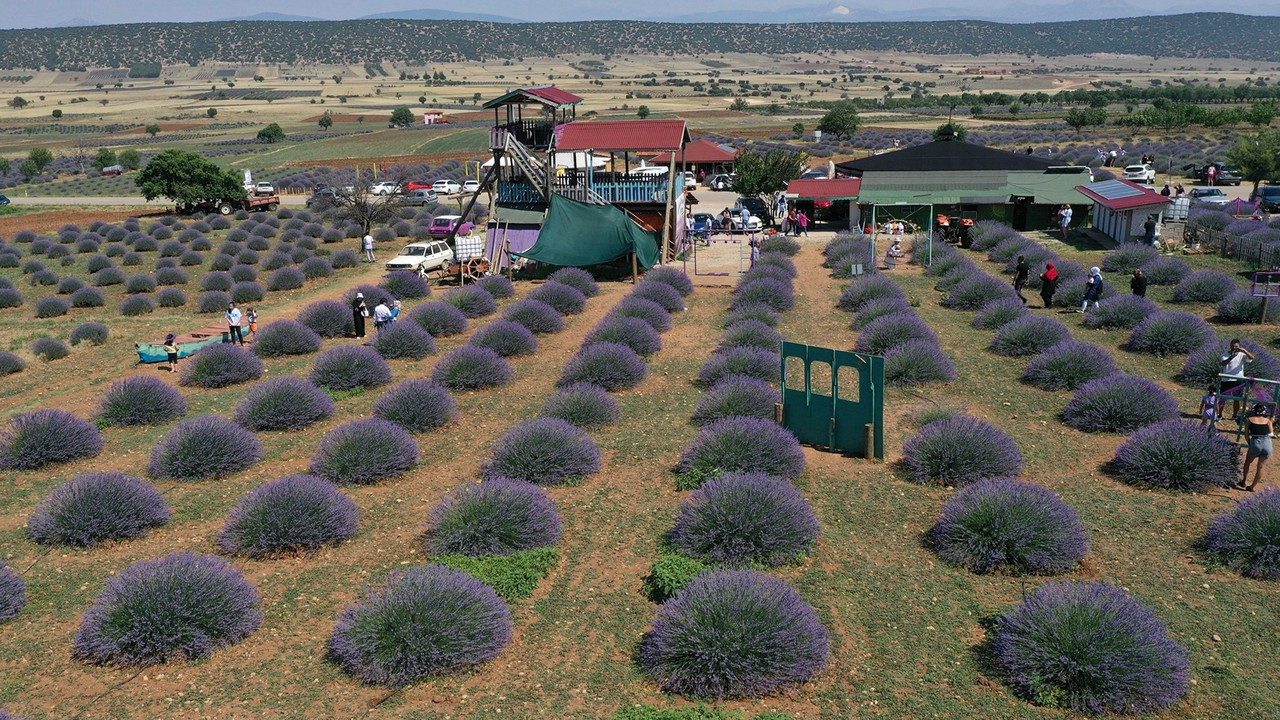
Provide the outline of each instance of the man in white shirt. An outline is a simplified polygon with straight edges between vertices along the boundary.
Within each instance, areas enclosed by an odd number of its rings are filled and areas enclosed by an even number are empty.
[[[1070,224],[1073,212],[1071,206],[1064,204],[1059,212],[1059,222],[1061,234],[1064,240],[1067,238]]]
[[[363,239],[363,248],[366,258],[365,262],[371,263],[375,262],[375,258],[373,248],[374,240],[371,234],[366,234]]]
[[[226,314],[226,318],[229,329],[229,341],[234,344],[237,340],[242,347],[245,344],[243,338],[241,325],[242,315],[241,311],[236,307],[235,303],[230,303]]]
[[[1254,355],[1243,347],[1239,339],[1232,339],[1228,353],[1221,356],[1220,363],[1221,367],[1220,374],[1240,379],[1236,381],[1222,380],[1222,390],[1219,397],[1227,395],[1239,398],[1244,388],[1245,365],[1254,361]],[[1238,415],[1241,410],[1241,402],[1238,398],[1233,403],[1233,415]],[[1224,403],[1225,399],[1219,402],[1219,414]]]
[[[376,330],[380,333],[391,321],[392,317],[392,311],[383,298],[375,308],[373,316]]]

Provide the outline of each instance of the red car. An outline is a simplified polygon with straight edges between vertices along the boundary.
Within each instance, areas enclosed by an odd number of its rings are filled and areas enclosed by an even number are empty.
[[[407,193],[415,190],[432,189],[433,182],[410,181],[405,181],[402,186],[405,193]]]

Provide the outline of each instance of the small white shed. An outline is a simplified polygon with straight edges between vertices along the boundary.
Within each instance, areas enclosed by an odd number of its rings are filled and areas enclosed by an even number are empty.
[[[1145,236],[1145,224],[1149,217],[1155,215],[1158,224],[1164,222],[1164,209],[1172,200],[1145,186],[1121,179],[1113,179],[1077,186],[1077,190],[1093,201],[1092,226],[1120,243],[1142,241]]]

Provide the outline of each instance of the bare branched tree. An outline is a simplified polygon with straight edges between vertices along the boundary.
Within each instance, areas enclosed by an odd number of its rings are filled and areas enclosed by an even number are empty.
[[[362,236],[369,234],[374,225],[382,224],[395,217],[403,205],[403,181],[388,181],[380,183],[372,183],[363,179],[349,189],[343,188],[336,188],[331,200],[339,218],[359,224]],[[390,188],[390,183],[394,183],[394,188]]]

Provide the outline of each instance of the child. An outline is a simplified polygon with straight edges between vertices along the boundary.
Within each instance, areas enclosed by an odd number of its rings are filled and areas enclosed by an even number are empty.
[[[250,334],[256,333],[257,317],[255,309],[251,307],[248,308],[246,317],[249,325]]]
[[[173,333],[169,333],[164,340],[163,347],[167,354],[168,370],[170,373],[176,372],[176,366],[178,361],[179,349],[176,341],[176,337]]]
[[[1202,397],[1199,412],[1201,419],[1200,427],[1207,427],[1212,429],[1215,422],[1220,419],[1217,409],[1218,401],[1216,383],[1208,386],[1206,394]]]

